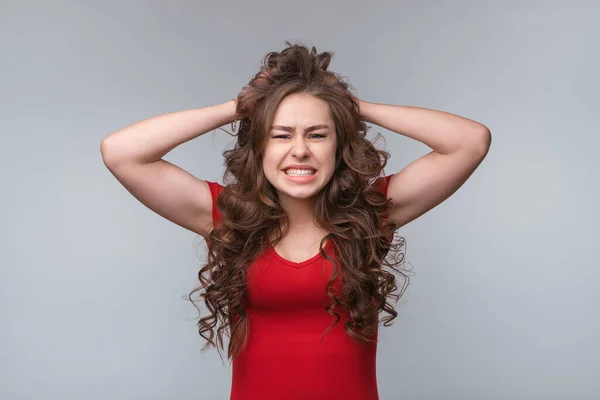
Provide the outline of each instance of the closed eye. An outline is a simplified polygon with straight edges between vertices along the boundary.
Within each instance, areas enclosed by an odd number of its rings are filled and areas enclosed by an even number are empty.
[[[312,134],[309,136],[314,137],[321,138],[325,138],[326,136],[327,135],[319,134]],[[291,136],[289,135],[275,135],[277,136],[273,136],[273,138],[288,138]]]

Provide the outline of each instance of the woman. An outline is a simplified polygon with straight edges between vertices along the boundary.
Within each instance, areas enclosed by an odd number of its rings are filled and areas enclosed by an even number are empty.
[[[463,184],[483,160],[491,144],[490,132],[484,125],[455,115],[416,107],[387,105],[361,101],[350,93],[349,85],[328,69],[332,54],[288,43],[284,51],[267,53],[261,70],[234,100],[213,106],[163,115],[133,124],[110,135],[101,143],[103,161],[116,178],[143,204],[173,222],[203,236],[209,246],[207,264],[199,271],[200,286],[190,294],[200,291],[210,313],[199,321],[199,332],[207,341],[207,345],[223,349],[223,334],[229,335],[228,358],[234,360],[231,399],[377,399],[376,350],[380,310],[391,314],[383,320],[386,326],[397,314],[387,300],[397,288],[394,275],[382,269],[382,264],[402,273],[386,256],[393,244],[394,231],[440,204]],[[228,186],[199,179],[162,159],[165,154],[179,145],[226,124],[240,122],[235,148],[224,152]],[[390,154],[376,149],[366,137],[367,121],[421,142],[433,150],[394,175],[381,176]]]

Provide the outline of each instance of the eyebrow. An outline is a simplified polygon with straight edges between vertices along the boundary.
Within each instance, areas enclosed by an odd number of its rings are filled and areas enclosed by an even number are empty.
[[[293,132],[297,129],[295,127],[280,125],[274,125],[270,128],[273,130],[281,130],[289,132]],[[304,131],[307,132],[311,132],[320,129],[329,129],[329,126],[325,124],[317,124],[319,125],[315,125],[307,127]]]

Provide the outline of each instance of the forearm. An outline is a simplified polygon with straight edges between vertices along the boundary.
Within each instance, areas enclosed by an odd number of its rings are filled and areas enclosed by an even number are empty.
[[[235,113],[235,100],[203,108],[174,112],[158,116],[135,123],[119,130],[111,134],[102,141],[101,150],[104,162],[114,166],[125,162],[142,163],[148,163],[159,160],[166,154],[179,145],[233,121]]]
[[[360,101],[360,111],[361,117],[365,122],[373,123],[386,129],[403,135],[423,143],[438,153],[449,154],[463,149],[481,146],[484,148],[489,145],[490,133],[486,126],[463,117],[445,112],[410,106],[404,106],[372,103]]]

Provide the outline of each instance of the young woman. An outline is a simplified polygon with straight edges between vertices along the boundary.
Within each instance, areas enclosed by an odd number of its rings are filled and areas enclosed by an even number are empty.
[[[394,231],[440,204],[462,186],[486,156],[491,142],[490,131],[480,123],[448,113],[414,107],[369,103],[352,96],[347,83],[327,68],[333,54],[287,43],[284,51],[267,53],[262,68],[234,100],[208,107],[162,115],[125,127],[104,139],[101,147],[104,163],[124,187],[143,204],[173,222],[205,237],[209,248],[207,263],[199,272],[200,286],[191,293],[200,292],[210,314],[198,321],[199,332],[208,345],[223,349],[223,334],[229,336],[228,358],[233,360],[231,399],[377,399],[376,350],[380,311],[390,314],[382,320],[386,326],[397,316],[387,297],[399,298],[394,274],[384,270],[383,265],[402,273],[386,256],[393,244]],[[235,147],[225,152],[225,185],[199,179],[161,158],[173,148],[216,128],[240,121]],[[390,153],[376,149],[366,136],[368,122],[427,144],[433,150],[397,173],[381,176]]]

